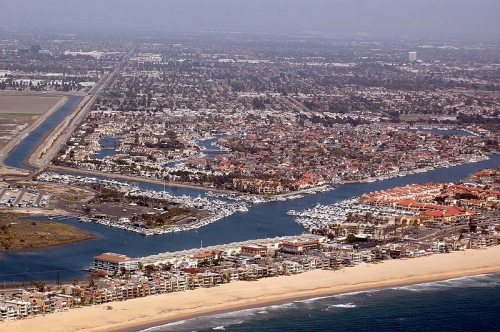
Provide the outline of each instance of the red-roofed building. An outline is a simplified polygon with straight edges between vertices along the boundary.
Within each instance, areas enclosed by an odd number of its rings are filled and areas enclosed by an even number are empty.
[[[281,249],[282,252],[293,254],[302,254],[307,250],[315,249],[319,249],[320,245],[319,241],[307,241],[305,242],[292,243],[290,242],[283,242]]]
[[[200,253],[193,256],[193,258],[197,260],[199,264],[200,263],[210,263],[220,258],[220,256],[221,252],[216,250],[215,251]]]
[[[242,246],[241,248],[241,252],[244,253],[248,253],[254,255],[259,255],[263,257],[268,256],[268,250],[266,247],[258,246],[253,246],[249,245],[251,246]]]

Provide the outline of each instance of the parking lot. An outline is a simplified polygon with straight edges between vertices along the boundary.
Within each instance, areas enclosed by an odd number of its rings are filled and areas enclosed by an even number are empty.
[[[3,207],[46,207],[49,202],[51,197],[50,193],[37,191],[36,189],[16,188],[0,188],[0,208]]]

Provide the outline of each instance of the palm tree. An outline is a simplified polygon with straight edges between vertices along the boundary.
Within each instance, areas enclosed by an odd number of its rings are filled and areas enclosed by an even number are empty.
[[[45,286],[45,282],[41,281],[36,282],[38,281],[31,280],[30,283],[32,285],[36,287],[39,292],[44,292],[46,290]]]

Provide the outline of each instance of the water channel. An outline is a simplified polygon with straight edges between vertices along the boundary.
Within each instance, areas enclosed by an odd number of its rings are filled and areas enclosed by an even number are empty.
[[[4,164],[8,166],[30,170],[32,169],[24,164],[25,160],[36,145],[44,135],[53,129],[61,122],[64,117],[68,115],[71,111],[80,101],[83,97],[71,97],[68,102],[50,116],[15,148],[4,161]]]

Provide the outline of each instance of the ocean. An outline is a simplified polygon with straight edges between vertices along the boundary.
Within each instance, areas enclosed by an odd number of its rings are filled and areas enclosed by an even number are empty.
[[[500,273],[459,278],[401,287],[364,291],[298,301],[288,303],[195,318],[145,329],[140,332],[192,331],[203,332],[220,330],[238,332],[264,331],[268,332],[279,331],[307,332],[312,331],[481,331],[497,331],[500,315]]]

